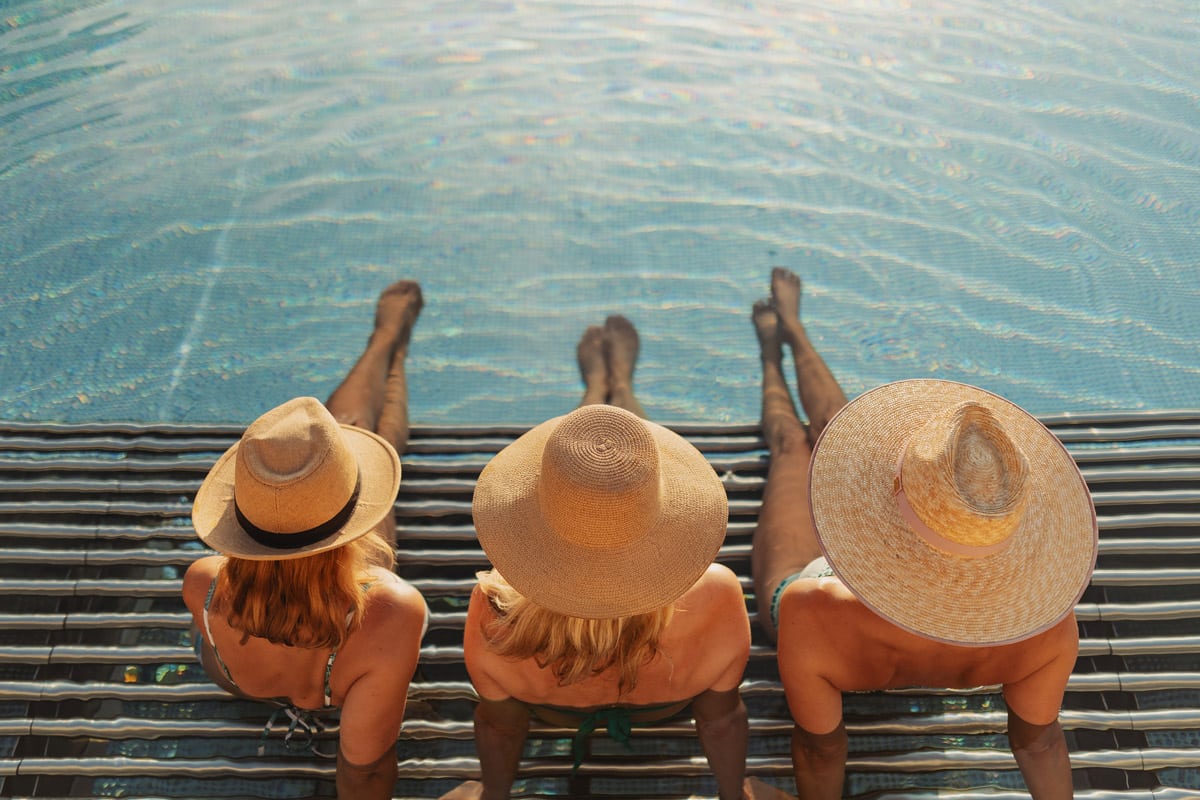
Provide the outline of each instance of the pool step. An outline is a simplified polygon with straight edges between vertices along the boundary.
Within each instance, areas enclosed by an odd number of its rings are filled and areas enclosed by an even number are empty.
[[[237,426],[51,425],[0,422],[0,797],[271,798],[333,796],[333,762],[306,749],[288,750],[278,723],[264,739],[269,706],[231,698],[212,684],[195,663],[179,589],[183,569],[207,551],[195,540],[189,521],[191,497],[214,460],[241,433]],[[1063,415],[1044,418],[1078,461],[1095,498],[1101,530],[1100,560],[1093,581],[1077,607],[1082,649],[1062,710],[1079,798],[1093,800],[1178,800],[1200,796],[1200,411]],[[474,427],[414,427],[396,508],[400,533],[399,572],[424,592],[433,613],[397,754],[400,771],[395,797],[433,799],[477,772],[470,717],[474,697],[462,663],[461,634],[473,572],[488,565],[469,522],[473,481],[490,457],[524,430],[522,426]],[[976,800],[1027,798],[1004,737],[1005,716],[996,686],[966,691],[911,690],[846,696],[845,710],[851,745],[846,795],[876,800],[923,795]],[[517,788],[518,795],[629,798],[713,797],[716,793],[690,722],[673,721],[637,730],[630,751],[597,733],[588,740],[590,754],[577,775],[571,776],[570,730],[535,724]],[[732,520],[719,559],[741,575],[752,620],[755,604],[749,574],[750,547],[767,461],[757,426],[671,425],[704,451],[729,492]],[[743,688],[751,719],[750,773],[790,790],[789,720],[771,648],[755,622],[753,651]],[[334,718],[312,741],[318,751],[331,752],[337,728]]]

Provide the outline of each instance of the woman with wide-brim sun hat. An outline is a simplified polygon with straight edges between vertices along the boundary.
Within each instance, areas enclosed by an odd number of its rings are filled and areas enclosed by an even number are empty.
[[[315,753],[323,754],[311,740],[313,713],[329,712],[339,717],[336,782],[339,797],[372,800],[392,797],[398,770],[395,747],[427,620],[427,607],[417,590],[394,574],[392,510],[402,474],[397,447],[403,448],[408,427],[402,367],[410,331],[421,304],[417,284],[405,280],[390,287],[380,298],[375,329],[365,352],[326,405],[311,397],[294,398],[262,414],[215,463],[197,493],[191,517],[199,539],[219,554],[200,558],[189,567],[183,582],[183,598],[194,619],[193,640],[198,658],[213,681],[234,695],[269,702],[289,725],[289,746],[306,733]],[[358,426],[339,423],[335,415],[373,424],[388,437]]]
[[[575,730],[574,765],[582,763],[588,735],[595,729],[627,742],[633,727],[691,712],[722,798],[742,797],[748,727],[739,689],[749,652],[750,635],[743,591],[734,572],[714,562],[725,536],[729,510],[723,484],[701,452],[676,433],[642,418],[632,391],[632,369],[637,350],[636,332],[624,317],[610,317],[605,326],[588,328],[577,352],[585,384],[584,404],[574,412],[537,425],[501,451],[479,475],[472,507],[478,538],[494,568],[480,574],[470,603],[464,636],[466,665],[479,699],[474,724],[483,782],[465,785],[448,797],[508,798],[519,764],[531,716]]]
[[[1069,752],[1058,717],[1067,683],[1077,658],[1079,633],[1073,609],[1089,584],[1097,553],[1098,529],[1090,492],[1073,459],[1050,430],[1015,403],[979,387],[940,379],[901,380],[874,388],[848,401],[799,322],[800,280],[788,270],[773,270],[771,299],[757,303],[752,314],[764,362],[762,424],[771,459],[754,538],[752,561],[760,624],[776,643],[779,673],[793,718],[792,753],[797,791],[803,800],[837,800],[842,794],[849,741],[842,715],[842,693],[913,687],[960,688],[1000,685],[1007,710],[1009,744],[1034,800],[1067,800],[1073,793]],[[807,426],[801,423],[783,377],[783,345],[791,347]]]

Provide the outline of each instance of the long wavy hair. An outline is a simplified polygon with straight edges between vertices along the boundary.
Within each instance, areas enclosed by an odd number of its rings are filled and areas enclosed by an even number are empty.
[[[278,560],[251,560],[228,556],[219,574],[219,584],[226,588],[227,624],[243,633],[242,643],[252,636],[266,639],[272,643],[307,648],[340,648],[353,631],[361,626],[367,599],[362,585],[373,582],[368,570],[376,565],[391,570],[395,562],[394,550],[378,533],[372,532],[343,546],[301,558]]]
[[[535,659],[540,668],[551,668],[560,686],[567,686],[601,673],[615,666],[619,673],[618,690],[622,694],[636,687],[639,669],[659,654],[660,641],[673,615],[674,603],[644,614],[608,619],[590,619],[567,616],[542,608],[524,597],[494,569],[477,573],[478,583],[495,612],[492,621],[484,626],[484,635],[491,651],[503,657],[515,660]]]

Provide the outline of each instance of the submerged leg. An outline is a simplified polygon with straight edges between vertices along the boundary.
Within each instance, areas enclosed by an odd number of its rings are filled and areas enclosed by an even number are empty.
[[[635,395],[633,385],[633,375],[640,347],[638,335],[633,325],[626,317],[619,315],[612,315],[607,318],[604,329],[604,353],[608,368],[608,403],[631,412],[644,419],[648,417]]]

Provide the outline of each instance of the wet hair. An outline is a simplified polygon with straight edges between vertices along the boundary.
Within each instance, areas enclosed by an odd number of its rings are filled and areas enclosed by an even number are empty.
[[[540,668],[551,668],[560,686],[567,686],[601,673],[615,666],[619,674],[618,689],[622,694],[636,687],[639,668],[658,655],[660,640],[673,615],[674,603],[650,612],[618,618],[591,619],[568,616],[542,608],[524,597],[494,569],[477,573],[478,584],[495,612],[492,621],[485,625],[483,632],[492,653],[514,660],[535,659]]]
[[[242,643],[252,636],[266,639],[272,643],[307,648],[338,648],[361,625],[367,599],[362,584],[373,582],[368,570],[376,565],[391,570],[395,561],[394,549],[377,533],[372,532],[343,546],[301,558],[278,560],[251,560],[227,556],[218,578],[226,590],[227,624],[242,633]]]

